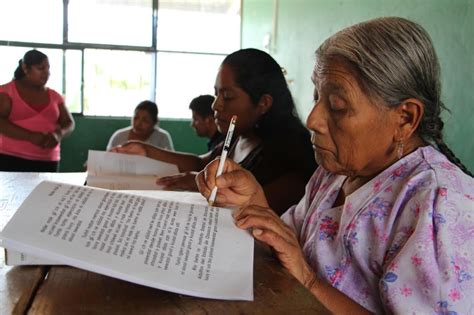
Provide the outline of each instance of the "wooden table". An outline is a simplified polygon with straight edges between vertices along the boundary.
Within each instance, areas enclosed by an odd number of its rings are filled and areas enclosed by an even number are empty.
[[[310,293],[285,270],[266,248],[256,243],[254,262],[254,301],[227,301],[197,298],[164,291],[147,287],[67,266],[4,266],[4,256],[0,253],[0,314],[159,314],[291,314],[327,314],[326,310]],[[85,173],[22,173],[0,172],[0,230],[3,227],[21,203],[36,185],[44,179],[63,181],[71,183],[83,183]]]

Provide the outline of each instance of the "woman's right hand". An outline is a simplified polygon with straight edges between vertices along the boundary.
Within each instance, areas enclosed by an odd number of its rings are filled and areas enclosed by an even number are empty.
[[[316,275],[310,266],[307,262],[294,230],[287,226],[273,210],[267,207],[260,207],[253,205],[241,208],[238,212],[233,214],[237,227],[246,230],[250,230],[254,238],[266,244],[271,247],[283,266],[300,282],[310,290],[315,285],[317,280]]]
[[[136,155],[147,156],[147,152],[146,145],[141,142],[135,141],[130,141],[123,144],[113,148],[109,150],[110,152],[123,153],[127,154]]]
[[[215,201],[215,205],[228,205],[245,206],[251,204],[263,207],[269,207],[262,188],[253,175],[236,163],[229,159],[225,161],[224,169],[222,175],[216,178],[217,169],[219,164],[219,158],[216,158],[205,167],[196,177],[196,183],[201,194],[207,199],[216,185],[218,189]]]

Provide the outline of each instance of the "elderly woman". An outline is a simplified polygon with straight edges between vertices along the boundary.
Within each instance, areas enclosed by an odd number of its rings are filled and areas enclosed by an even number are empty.
[[[197,177],[198,187],[207,198],[215,184],[219,189],[216,201],[221,204],[236,204],[242,207],[234,216],[238,227],[251,230],[256,239],[271,246],[285,268],[310,290],[328,309],[336,313],[392,312],[402,314],[471,314],[474,309],[474,179],[443,141],[440,113],[444,107],[440,100],[439,64],[429,36],[421,26],[401,18],[381,18],[352,26],[337,33],[325,41],[316,52],[317,59],[313,74],[315,105],[307,120],[307,125],[312,131],[312,143],[319,166],[308,183],[304,198],[279,218],[269,207],[263,191],[251,174],[228,160],[223,175],[216,179],[217,160],[210,163]]]

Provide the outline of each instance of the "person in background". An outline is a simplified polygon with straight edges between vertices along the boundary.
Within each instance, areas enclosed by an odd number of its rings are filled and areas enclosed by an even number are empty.
[[[209,138],[207,145],[208,151],[212,151],[220,143],[225,140],[225,135],[219,132],[215,123],[214,118],[214,112],[212,108],[212,105],[215,99],[215,97],[211,95],[200,95],[192,100],[188,108],[192,111],[192,118],[191,127],[195,129],[196,134],[200,137],[205,137]]]
[[[298,117],[292,97],[280,66],[268,53],[255,49],[243,49],[226,56],[218,71],[214,87],[216,98],[213,104],[214,118],[219,131],[223,134],[227,133],[232,115],[237,116],[234,138],[228,157],[253,173],[265,191],[269,201],[275,211],[281,212],[303,196],[305,184],[315,169],[316,165],[308,131]],[[134,154],[139,154],[178,165],[180,172],[200,171],[212,160],[222,153],[222,144],[212,151],[200,156],[183,153],[175,153],[137,142],[130,142],[112,151]],[[194,178],[188,179],[180,188],[176,185],[167,188],[175,189],[198,190]],[[166,183],[158,181],[158,184],[166,187]]]
[[[225,140],[225,135],[221,134],[217,128],[214,119],[212,107],[215,97],[211,95],[200,95],[192,100],[189,106],[192,112],[192,116],[191,127],[195,129],[196,134],[200,137],[206,137],[210,139],[207,144],[208,152],[212,152],[215,148],[218,145]],[[196,190],[195,181],[196,171],[188,171],[174,175],[161,177],[158,184],[164,188],[170,190],[189,190],[193,191]]]
[[[13,81],[0,86],[0,171],[33,172],[55,172],[59,171],[60,151],[60,141],[74,130],[74,121],[66,106],[63,98],[60,94],[46,86],[50,73],[50,67],[48,57],[43,53],[34,49],[25,53],[14,73]]]
[[[443,141],[443,123],[440,115],[444,106],[441,101],[440,68],[430,37],[420,25],[402,18],[391,17],[372,20],[346,28],[327,39],[318,49],[312,78],[314,85],[314,106],[306,122],[312,133],[312,141],[319,166],[306,187],[306,194],[297,205],[292,206],[280,219],[271,209],[266,193],[251,174],[228,159],[223,174],[216,179],[217,161],[213,161],[197,177],[198,185],[203,195],[208,198],[213,187],[218,186],[217,203],[242,206],[234,216],[237,227],[251,231],[256,239],[270,246],[285,268],[334,314],[392,313],[397,314],[474,314],[474,180],[471,174]]]
[[[139,103],[134,110],[134,115],[131,121],[132,125],[115,131],[109,140],[107,146],[107,150],[125,143],[130,140],[135,140],[144,142],[160,148],[173,151],[174,149],[170,134],[165,130],[157,126],[159,121],[158,116],[158,106],[153,102],[146,100]]]

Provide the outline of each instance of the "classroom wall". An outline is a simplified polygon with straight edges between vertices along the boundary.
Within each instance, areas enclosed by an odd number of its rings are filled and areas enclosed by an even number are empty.
[[[101,117],[90,117],[79,115],[74,116],[76,124],[74,132],[68,137],[63,140],[61,146],[61,155],[60,172],[72,172],[83,171],[83,165],[87,158],[87,153],[89,149],[96,150],[105,150],[108,140],[115,130],[128,126],[131,124],[131,118]],[[207,152],[207,139],[197,137],[194,131],[190,126],[190,120],[174,120],[160,119],[160,127],[168,131],[171,135],[175,150],[200,154]]]
[[[450,110],[452,114],[445,114],[445,138],[448,144],[470,170],[474,172],[474,143],[472,135],[474,131],[474,94],[474,82],[474,0],[337,0],[243,0],[242,23],[242,48],[251,47],[264,49],[265,38],[271,35],[270,52],[288,72],[287,77],[301,117],[304,121],[312,106],[312,84],[310,80],[314,59],[314,51],[327,37],[344,27],[368,19],[383,16],[402,16],[413,20],[425,27],[432,37],[442,68],[443,100]],[[81,171],[89,149],[104,150],[111,133],[117,129],[130,125],[130,118],[88,117],[76,115],[76,130],[70,137],[63,140],[62,149],[61,171]],[[160,125],[171,133],[176,150],[200,154],[206,152],[206,139],[196,137],[187,120],[169,120],[163,119]]]
[[[384,16],[401,16],[418,22],[430,33],[441,64],[443,90],[442,99],[451,112],[444,115],[446,142],[469,169],[474,172],[474,95],[472,91],[474,87],[474,0],[339,0],[244,0],[243,8],[242,48],[251,47],[264,49],[265,36],[272,35],[274,47],[270,52],[288,72],[287,77],[301,117],[305,119],[312,106],[312,84],[310,79],[314,60],[314,51],[327,37],[346,26],[372,18]],[[273,35],[274,9],[276,8],[276,33]]]

